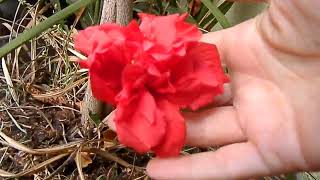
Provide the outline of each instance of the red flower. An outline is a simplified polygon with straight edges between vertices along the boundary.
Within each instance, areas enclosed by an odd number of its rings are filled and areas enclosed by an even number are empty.
[[[120,142],[125,145],[132,148],[141,153],[153,150],[158,156],[165,157],[178,155],[185,142],[185,124],[184,119],[180,113],[180,108],[189,108],[195,110],[212,102],[215,96],[223,93],[223,84],[228,81],[222,70],[217,49],[214,45],[199,42],[201,34],[195,26],[185,22],[186,15],[157,16],[145,14],[140,14],[141,22],[140,27],[134,20],[125,28],[114,24],[106,24],[98,26],[90,27],[80,32],[75,41],[76,48],[89,56],[88,60],[80,62],[81,66],[89,69],[90,82],[94,96],[104,102],[111,103],[116,106],[116,114],[115,118],[116,128]]]

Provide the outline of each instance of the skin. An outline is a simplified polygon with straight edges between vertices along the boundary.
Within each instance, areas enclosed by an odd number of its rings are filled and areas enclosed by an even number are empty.
[[[231,70],[231,82],[226,94],[220,100],[228,103],[202,112],[186,114],[187,124],[187,144],[200,147],[215,146],[223,146],[214,152],[208,152],[168,159],[152,159],[147,167],[147,173],[153,179],[181,179],[185,180],[192,179],[246,179],[255,177],[307,170],[320,170],[320,140],[319,136],[320,124],[320,41],[320,0],[303,1],[299,0],[270,0],[270,8],[256,18],[229,29],[204,35],[202,41],[217,44],[223,61]]]

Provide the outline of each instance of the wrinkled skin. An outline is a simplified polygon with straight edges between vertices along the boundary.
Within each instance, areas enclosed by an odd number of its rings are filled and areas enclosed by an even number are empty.
[[[220,106],[203,112],[186,114],[187,124],[187,141],[189,145],[204,146],[225,145],[215,152],[209,152],[167,159],[154,159],[148,164],[147,171],[150,176],[155,179],[238,179],[306,170],[320,170],[320,140],[319,136],[320,124],[320,26],[320,0],[273,0],[269,9],[256,18],[229,29],[204,35],[203,41],[216,44],[221,52],[222,59],[231,71],[231,89],[232,99],[227,106]],[[228,101],[228,94],[223,99]]]

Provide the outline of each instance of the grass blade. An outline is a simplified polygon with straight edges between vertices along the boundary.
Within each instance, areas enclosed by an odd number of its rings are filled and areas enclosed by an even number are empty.
[[[31,29],[26,31],[13,40],[9,43],[4,46],[0,49],[0,58],[4,56],[10,52],[24,43],[40,34],[59,22],[75,12],[79,9],[86,6],[95,1],[96,0],[79,0],[62,10],[40,23],[38,25]]]
[[[219,23],[223,28],[227,28],[231,27],[231,25],[227,19],[221,11],[209,0],[201,0],[202,3],[208,8],[212,15],[216,18]]]
[[[6,65],[5,59],[3,58],[2,57],[1,63],[2,71],[3,73],[8,86],[8,89],[13,99],[17,104],[19,99],[14,89],[13,83],[11,78],[10,75],[10,74]]]
[[[224,1],[226,2],[222,3],[219,7],[219,10],[225,15],[231,8],[233,6],[234,2]],[[211,22],[206,29],[209,31],[212,31],[212,29],[216,23],[218,23],[217,19],[216,19],[212,16],[211,16],[211,21],[212,19],[213,17],[213,22],[212,20]],[[206,19],[210,18],[210,15],[209,17]]]

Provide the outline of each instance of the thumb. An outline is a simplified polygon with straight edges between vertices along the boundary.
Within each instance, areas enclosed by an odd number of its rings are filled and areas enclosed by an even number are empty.
[[[230,28],[214,32],[204,34],[201,40],[202,42],[214,44],[217,46],[220,56],[223,65],[227,65],[227,66],[231,72],[243,70],[252,68],[252,62],[248,60],[251,59],[250,54],[252,54],[252,50],[256,49],[257,45],[261,46],[262,42],[259,34],[256,27],[257,22],[257,18],[252,19]]]

